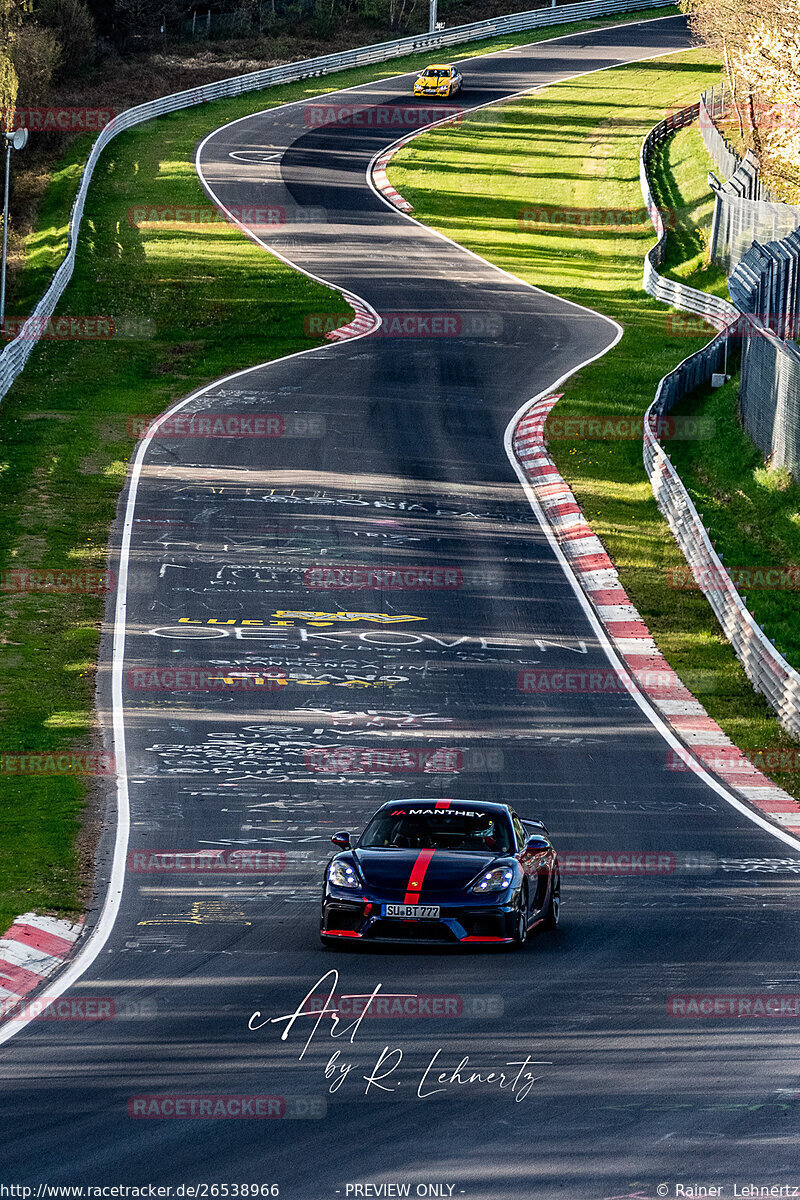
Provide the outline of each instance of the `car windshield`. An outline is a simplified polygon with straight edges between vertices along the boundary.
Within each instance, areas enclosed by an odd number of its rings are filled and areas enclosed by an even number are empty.
[[[359,841],[359,847],[375,849],[447,849],[459,851],[490,852],[494,854],[512,854],[512,841],[509,823],[500,814],[441,810],[412,810],[388,809],[376,814],[370,822]]]
[[[450,73],[449,69],[428,69],[423,73],[427,76],[433,78],[442,78],[449,77]]]

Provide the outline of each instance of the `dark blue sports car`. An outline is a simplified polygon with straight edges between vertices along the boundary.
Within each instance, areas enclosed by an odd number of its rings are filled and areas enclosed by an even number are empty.
[[[451,800],[407,800],[387,802],[376,812],[355,845],[347,832],[336,833],[331,840],[343,850],[326,865],[322,906],[321,937],[325,945],[344,940],[365,942],[523,945],[534,927],[557,928],[560,908],[560,879],[558,858],[542,822],[523,821],[506,804]]]

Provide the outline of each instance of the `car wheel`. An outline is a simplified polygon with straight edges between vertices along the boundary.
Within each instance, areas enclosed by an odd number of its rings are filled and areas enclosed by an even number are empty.
[[[560,914],[560,874],[556,874],[551,890],[550,905],[549,903],[548,914],[544,922],[544,927],[549,930],[555,930],[559,928]]]
[[[514,949],[523,947],[527,939],[528,934],[527,895],[524,891],[520,893],[520,901],[514,913],[514,922],[512,935],[513,939],[513,945]]]

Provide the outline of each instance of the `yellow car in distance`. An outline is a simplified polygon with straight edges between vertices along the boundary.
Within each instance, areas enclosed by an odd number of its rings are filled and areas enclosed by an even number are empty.
[[[434,95],[450,97],[461,91],[463,78],[454,65],[450,64],[434,64],[429,66],[419,75],[414,84],[414,96]]]

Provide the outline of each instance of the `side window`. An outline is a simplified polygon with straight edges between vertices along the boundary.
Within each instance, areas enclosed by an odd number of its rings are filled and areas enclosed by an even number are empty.
[[[521,850],[525,846],[527,839],[524,827],[519,817],[514,813],[512,813],[512,818],[517,844],[517,848]]]

